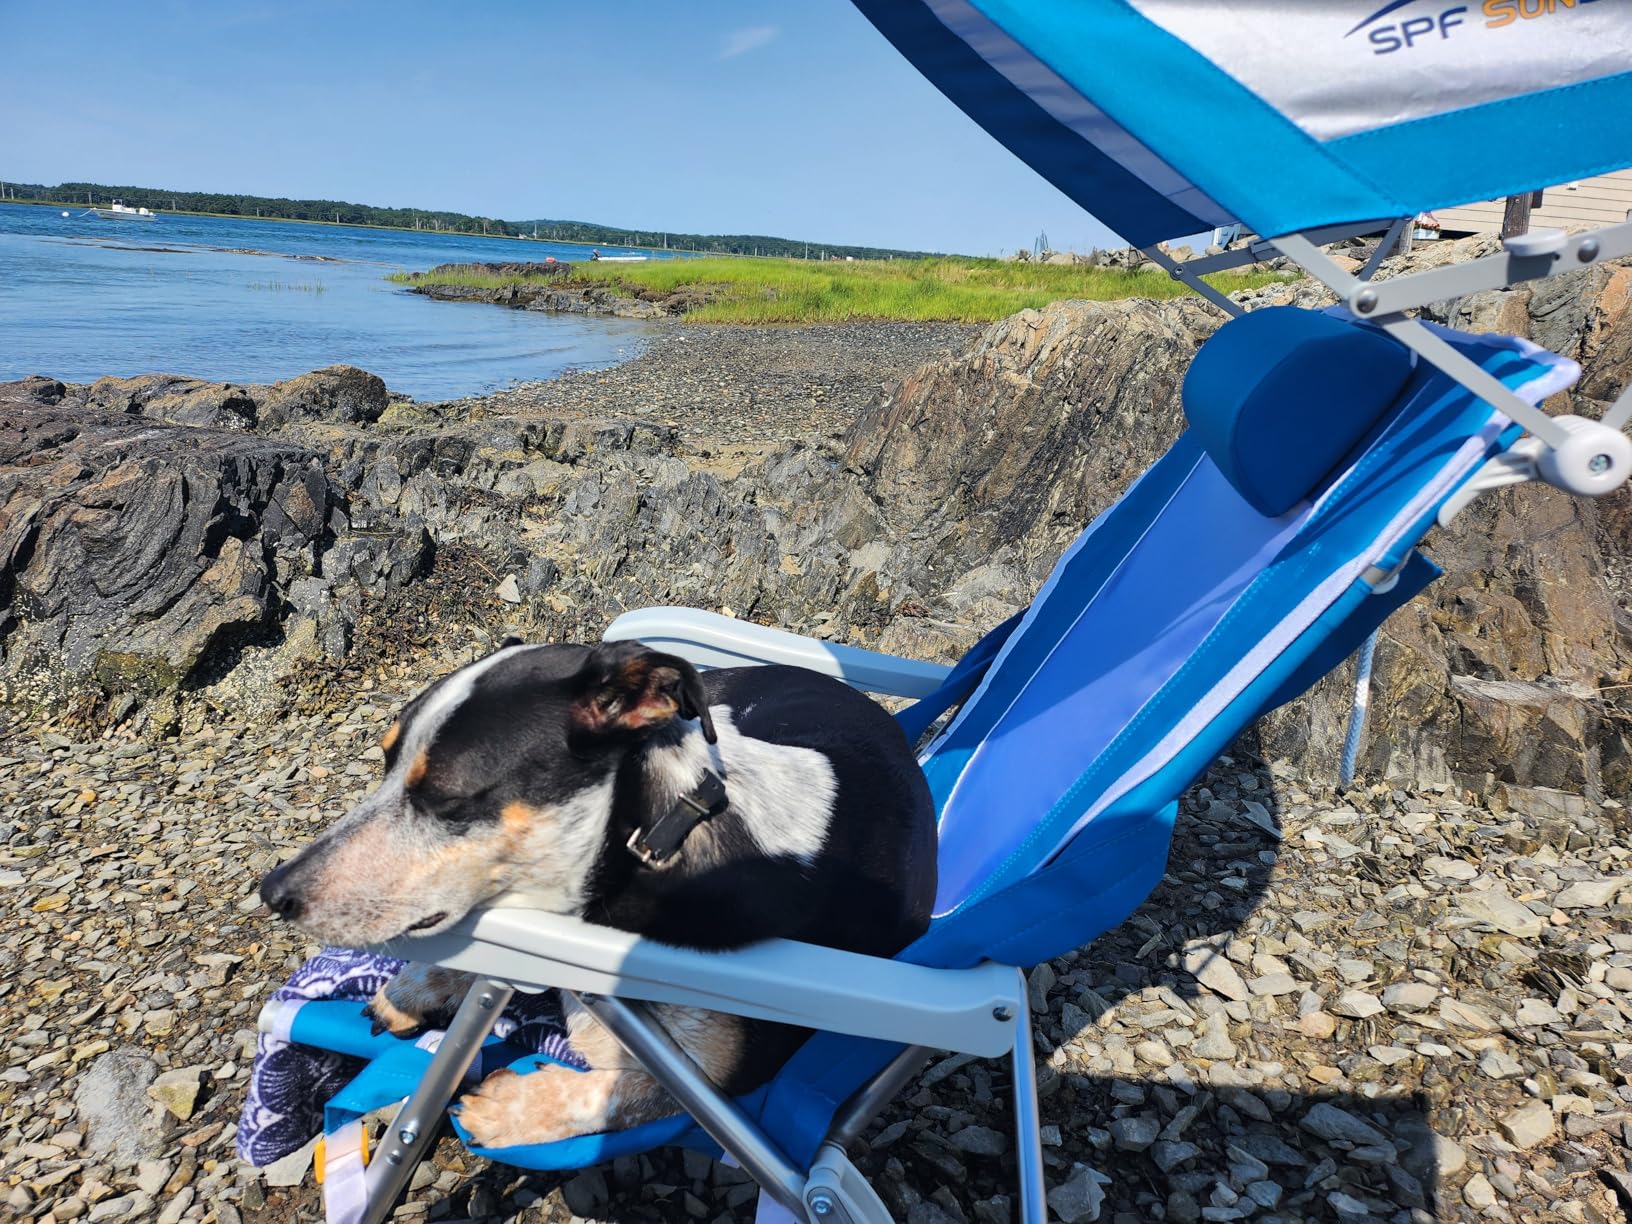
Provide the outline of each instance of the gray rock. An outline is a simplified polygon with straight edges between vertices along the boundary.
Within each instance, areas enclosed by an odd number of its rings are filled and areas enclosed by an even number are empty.
[[[1236,1138],[1234,1145],[1247,1154],[1271,1166],[1303,1167],[1310,1162],[1304,1155],[1273,1134],[1254,1132]]]
[[[1364,1019],[1381,1013],[1384,1009],[1383,1004],[1372,994],[1357,990],[1348,990],[1341,994],[1328,1005],[1329,1010],[1336,1015],[1360,1019]]]
[[[1557,1025],[1563,1018],[1557,1008],[1542,1000],[1527,999],[1521,1001],[1515,1013],[1515,1021],[1521,1025]]]
[[[273,428],[299,421],[317,421],[347,423],[370,423],[379,419],[389,405],[389,397],[384,383],[378,376],[350,365],[335,365],[275,384],[269,388],[257,388],[258,424],[263,428]]]
[[[1481,1211],[1494,1205],[1496,1201],[1496,1194],[1489,1181],[1483,1173],[1475,1173],[1464,1185],[1462,1195],[1465,1202],[1470,1206]]]
[[[1184,969],[1210,990],[1228,999],[1238,1001],[1248,999],[1250,991],[1240,974],[1225,956],[1222,943],[1210,940],[1197,940],[1185,945],[1182,960]]]
[[[950,1136],[950,1142],[954,1148],[967,1153],[991,1157],[1001,1156],[1011,1150],[1012,1144],[1008,1136],[994,1129],[985,1126],[973,1125],[961,1129]]]
[[[1506,1053],[1497,1049],[1490,1049],[1483,1054],[1478,1063],[1478,1069],[1484,1075],[1493,1079],[1505,1079],[1518,1078],[1524,1075],[1524,1067],[1519,1061]]]
[[[1389,985],[1382,994],[1382,1005],[1391,1011],[1408,1013],[1426,1011],[1438,1001],[1439,993],[1437,988],[1427,983],[1414,980],[1408,980]]]
[[[315,1149],[322,1136],[315,1135],[301,1147],[265,1167],[261,1173],[267,1186],[275,1188],[286,1188],[300,1185],[304,1181],[307,1170],[312,1166]]]
[[[1246,1185],[1245,1194],[1261,1207],[1271,1210],[1278,1206],[1284,1192],[1279,1184],[1270,1180],[1259,1180]]]
[[[1628,878],[1618,876],[1599,880],[1578,881],[1567,886],[1555,896],[1553,903],[1560,911],[1609,906],[1616,896],[1628,886]]]
[[[1189,1048],[1196,1057],[1229,1061],[1237,1056],[1237,1048],[1228,1035],[1226,1019],[1222,1013],[1216,1013],[1203,1022],[1201,1035]]]
[[[1139,1115],[1126,1117],[1114,1120],[1109,1124],[1108,1129],[1118,1149],[1136,1152],[1149,1148],[1156,1140],[1161,1129],[1158,1121],[1152,1117]]]
[[[1342,1139],[1355,1144],[1373,1146],[1389,1146],[1387,1138],[1382,1132],[1353,1114],[1327,1102],[1319,1102],[1303,1115],[1300,1125],[1311,1133],[1328,1140]]]
[[[1069,1179],[1047,1192],[1047,1204],[1065,1224],[1090,1224],[1098,1220],[1104,1199],[1103,1185],[1111,1181],[1088,1166],[1076,1164]]]
[[[608,1188],[604,1175],[597,1169],[588,1169],[577,1174],[562,1184],[561,1193],[566,1205],[576,1215],[595,1219],[599,1210],[608,1200]]]
[[[74,1103],[85,1129],[86,1149],[124,1165],[160,1156],[165,1142],[164,1129],[153,1121],[153,1104],[146,1094],[158,1071],[153,1061],[134,1048],[126,1047],[101,1054],[81,1076],[74,1091]]]
[[[1516,901],[1506,892],[1498,886],[1489,889],[1463,892],[1456,897],[1456,908],[1464,914],[1501,932],[1521,938],[1533,938],[1540,935],[1544,925],[1543,919]]]
[[[1499,1128],[1505,1138],[1517,1148],[1527,1150],[1544,1142],[1556,1133],[1557,1124],[1552,1108],[1544,1101],[1533,1101],[1502,1117],[1499,1123]]]
[[[1168,1173],[1180,1165],[1194,1159],[1201,1154],[1201,1149],[1194,1144],[1186,1141],[1176,1141],[1158,1140],[1149,1150],[1153,1161],[1163,1173]]]

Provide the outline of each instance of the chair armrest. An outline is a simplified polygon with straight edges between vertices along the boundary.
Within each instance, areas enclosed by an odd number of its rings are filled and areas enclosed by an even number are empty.
[[[551,988],[701,1008],[823,1030],[992,1057],[1011,1050],[1016,1018],[1023,1015],[1023,982],[1014,968],[989,962],[967,969],[938,969],[786,940],[770,940],[733,952],[705,952],[668,946],[622,931],[547,912],[515,908],[493,908],[475,912],[441,934],[397,938],[372,951],[469,972],[531,992]]]
[[[919,699],[937,688],[952,669],[948,666],[906,659],[864,649],[822,641],[701,610],[679,607],[657,607],[631,611],[618,617],[602,635],[605,641],[634,640],[679,656],[704,669],[771,663],[799,666],[831,676],[866,692]]]

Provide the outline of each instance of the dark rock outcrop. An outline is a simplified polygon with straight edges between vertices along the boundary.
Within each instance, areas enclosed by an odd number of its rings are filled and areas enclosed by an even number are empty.
[[[256,424],[263,429],[273,429],[296,421],[318,421],[353,424],[375,422],[391,403],[386,386],[378,376],[351,365],[334,365],[266,387],[256,387]]]
[[[70,400],[100,411],[127,414],[177,424],[220,429],[245,429],[256,422],[256,402],[245,387],[168,374],[150,374],[126,378],[107,377],[97,381],[81,396],[72,396]]]
[[[333,655],[343,651],[358,592],[405,583],[426,570],[432,544],[422,522],[370,509],[353,521],[345,492],[331,481],[318,452],[245,430],[176,425],[150,415],[187,402],[208,403],[220,385],[160,377],[99,382],[85,395],[60,398],[41,380],[0,389],[0,641],[5,695],[13,700],[57,702],[89,688],[108,694],[155,694],[198,685],[233,664],[244,646],[280,642],[300,617],[311,621],[313,648]]]
[[[673,292],[616,289],[602,284],[571,284],[574,265],[567,262],[547,263],[485,263],[441,265],[411,278],[411,291],[437,300],[479,302],[544,312],[610,316],[634,319],[652,319],[679,315],[710,299],[707,290],[692,285]],[[451,273],[468,273],[480,277],[503,277],[511,283],[495,286],[437,282]]]
[[[0,596],[8,671],[93,676],[111,690],[157,691],[193,681],[213,660],[270,629],[280,603],[274,580],[313,569],[318,551],[327,543],[335,497],[318,461],[308,452],[237,432],[162,428],[92,409],[9,402],[0,410]]]

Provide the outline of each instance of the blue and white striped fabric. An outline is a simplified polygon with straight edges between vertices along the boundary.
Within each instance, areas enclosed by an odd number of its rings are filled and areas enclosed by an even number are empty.
[[[1270,237],[1324,225],[1384,219],[1531,190],[1632,166],[1632,145],[1623,136],[1632,115],[1632,5],[1618,0],[1488,0],[1480,6],[1433,0],[1333,0],[1296,4],[1256,0],[856,0],[858,9],[936,86],[1010,150],[1136,247],[1239,222]]]

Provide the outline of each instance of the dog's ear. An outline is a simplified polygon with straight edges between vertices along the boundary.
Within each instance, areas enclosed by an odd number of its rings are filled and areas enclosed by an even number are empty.
[[[508,648],[525,644],[525,639],[517,635],[511,634],[504,637],[500,643],[498,649],[503,650]]]
[[[594,647],[580,674],[583,690],[572,706],[571,720],[577,729],[596,734],[637,733],[677,718],[699,721],[707,743],[718,741],[699,674],[690,663],[676,656],[650,650],[636,642],[614,642]]]

